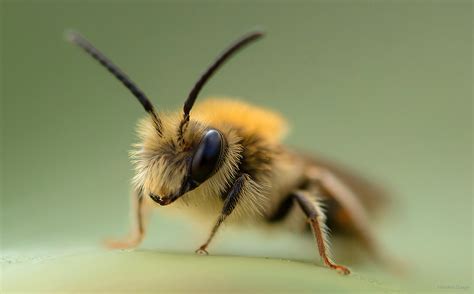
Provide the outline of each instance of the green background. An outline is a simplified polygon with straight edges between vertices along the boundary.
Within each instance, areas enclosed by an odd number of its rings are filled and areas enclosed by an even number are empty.
[[[7,290],[199,290],[286,291],[324,289],[355,290],[421,290],[472,289],[472,3],[468,1],[316,2],[235,2],[83,1],[3,1],[1,7],[2,96],[1,105],[1,174],[2,289]],[[319,260],[312,239],[286,233],[267,234],[253,229],[238,230],[223,229],[211,249],[212,256],[202,257],[191,255],[208,233],[196,229],[187,218],[154,216],[146,239],[140,250],[129,252],[109,252],[99,247],[102,238],[126,234],[128,227],[129,183],[133,173],[126,154],[135,140],[135,123],[144,113],[140,106],[118,82],[76,48],[64,41],[63,30],[72,28],[81,32],[115,61],[148,93],[157,108],[169,110],[179,108],[199,74],[229,42],[258,25],[266,29],[268,36],[229,62],[205,88],[201,96],[228,95],[277,110],[287,117],[293,127],[285,143],[336,159],[386,185],[393,193],[392,206],[374,226],[388,252],[408,263],[410,268],[405,278],[395,278],[365,260],[356,262],[340,240],[335,240],[336,259],[351,265],[355,275],[342,277],[310,262]]]

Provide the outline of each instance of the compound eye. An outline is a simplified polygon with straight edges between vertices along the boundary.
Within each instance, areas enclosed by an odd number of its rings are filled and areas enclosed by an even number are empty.
[[[217,130],[211,129],[205,133],[193,157],[191,167],[191,179],[200,184],[209,178],[215,171],[217,167],[222,152],[223,146],[223,142],[222,136]]]

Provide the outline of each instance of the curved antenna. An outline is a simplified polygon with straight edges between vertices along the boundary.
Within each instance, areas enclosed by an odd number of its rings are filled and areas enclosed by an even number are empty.
[[[199,93],[203,87],[206,83],[212,76],[229,58],[241,49],[247,45],[255,41],[264,36],[264,33],[260,31],[256,31],[247,34],[242,37],[236,41],[223,52],[219,55],[217,59],[211,64],[201,76],[194,86],[189,94],[187,99],[184,104],[183,111],[184,115],[179,128],[178,139],[182,142],[182,137],[184,130],[186,126],[189,121],[189,114],[196,100]]]
[[[152,104],[145,94],[138,87],[124,72],[88,41],[77,32],[68,32],[67,37],[68,41],[80,47],[96,60],[102,65],[124,85],[138,100],[146,111],[151,115],[155,125],[156,129],[161,136],[162,133],[162,128],[161,121],[157,115],[154,108]]]

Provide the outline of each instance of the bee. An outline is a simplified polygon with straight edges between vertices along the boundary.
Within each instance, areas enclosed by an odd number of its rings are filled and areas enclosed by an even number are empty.
[[[350,273],[349,268],[334,261],[330,255],[329,229],[342,231],[356,237],[365,248],[376,257],[381,255],[370,227],[367,210],[370,204],[383,197],[383,192],[379,188],[323,159],[309,156],[285,146],[282,142],[287,128],[287,121],[276,112],[233,99],[210,99],[195,105],[198,95],[206,83],[226,61],[243,48],[262,38],[264,32],[254,31],[245,35],[230,45],[202,74],[189,93],[182,110],[172,113],[158,112],[143,91],[116,65],[81,35],[75,32],[68,33],[69,41],[79,46],[102,65],[132,93],[148,114],[138,125],[139,142],[131,153],[135,174],[133,179],[132,210],[134,221],[130,235],[122,241],[111,241],[107,244],[113,248],[132,248],[138,246],[145,236],[149,212],[153,206],[165,206],[171,210],[178,210],[207,219],[211,218],[215,221],[206,240],[195,252],[208,255],[208,248],[223,223],[263,225],[296,228],[309,227],[314,235],[320,257],[326,266],[345,275]]]

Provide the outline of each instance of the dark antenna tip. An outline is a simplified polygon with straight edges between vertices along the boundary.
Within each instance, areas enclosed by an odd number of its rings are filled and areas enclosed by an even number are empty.
[[[256,27],[255,27],[252,31],[247,34],[251,35],[255,35],[259,37],[262,37],[266,35],[266,32],[262,27],[258,26]]]
[[[192,89],[189,94],[187,99],[184,104],[183,113],[184,111],[184,119],[189,120],[189,114],[199,93],[205,84],[220,67],[237,52],[249,44],[259,39],[265,35],[265,32],[261,29],[256,29],[244,35],[236,41],[229,46],[226,50],[222,52],[214,62],[206,70],[201,76]]]
[[[72,30],[66,30],[64,33],[66,40],[76,45],[81,48],[93,58],[97,61],[103,66],[125,86],[137,99],[141,104],[145,110],[147,112],[151,115],[158,133],[161,134],[161,122],[155,111],[154,107],[150,101],[144,93],[123,71],[110,60],[100,51],[96,48],[85,38],[78,33]]]
[[[65,40],[71,43],[75,43],[76,39],[77,39],[78,33],[75,31],[71,29],[68,29],[64,31],[63,36]]]
[[[190,119],[190,112],[196,100],[198,95],[204,86],[207,82],[219,68],[237,52],[249,44],[259,39],[265,35],[264,31],[260,29],[254,29],[254,30],[244,35],[234,42],[225,50],[221,53],[218,57],[205,71],[194,85],[187,98],[184,104],[183,109],[183,117],[180,123],[178,130],[178,142],[182,145],[184,144],[184,140],[183,135],[186,128]]]

